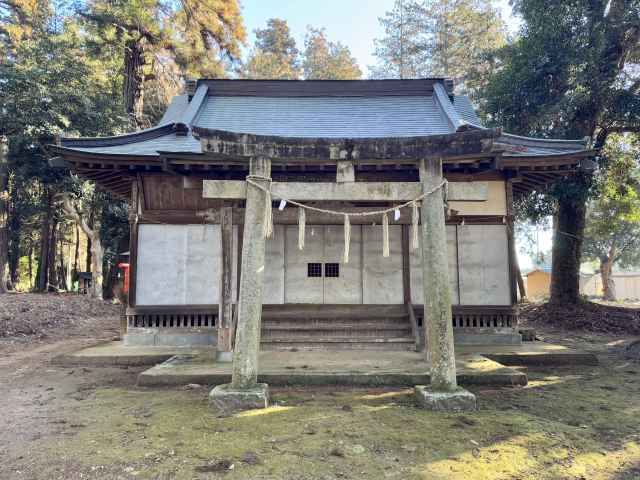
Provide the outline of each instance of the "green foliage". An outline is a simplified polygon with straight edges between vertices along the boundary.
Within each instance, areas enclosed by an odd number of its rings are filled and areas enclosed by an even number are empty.
[[[633,66],[638,57],[640,2],[636,0],[615,0],[608,2],[581,0],[554,2],[543,0],[516,0],[513,7],[523,20],[523,28],[518,39],[498,52],[495,58],[501,68],[491,76],[486,92],[487,103],[485,109],[488,119],[514,133],[569,138],[593,137],[602,146],[608,133],[639,125],[640,113],[640,100],[637,95],[638,69]]]
[[[602,260],[625,267],[638,265],[640,261],[640,145],[636,137],[626,138],[617,135],[611,137],[604,152],[608,160],[608,168],[597,175],[595,183],[597,194],[589,205],[585,235],[584,252],[587,259]]]
[[[259,29],[255,31],[256,41],[242,72],[244,78],[259,79],[278,79],[293,80],[302,78],[312,80],[343,80],[360,79],[362,73],[350,51],[347,47],[339,42],[333,42],[328,39],[324,29],[319,29],[308,26],[305,41],[305,49],[301,54],[285,20],[277,19],[269,19],[265,29]]]
[[[296,46],[295,40],[291,35],[289,27],[285,19],[272,18],[268,20],[266,28],[255,30],[256,39],[254,47],[244,68],[243,74],[246,78],[255,79],[300,79],[301,71],[299,64],[299,51]]]
[[[639,131],[640,127],[640,71],[638,67],[640,32],[640,0],[612,0],[608,1],[570,0],[559,2],[544,0],[515,0],[512,6],[523,22],[519,38],[495,53],[493,61],[498,67],[490,76],[484,95],[487,101],[481,104],[487,122],[521,135],[557,138],[587,138],[595,149],[604,147],[610,134]],[[579,173],[561,179],[543,191],[536,192],[519,201],[522,215],[535,222],[547,215],[556,215],[553,253],[554,257],[552,302],[577,302],[577,283],[585,221],[586,203],[598,190],[587,173]],[[601,175],[606,175],[608,156],[600,157]]]
[[[375,54],[378,58],[378,65],[371,68],[373,76],[379,78],[409,78],[441,76],[453,78],[456,83],[462,85],[469,91],[474,92],[484,84],[484,78],[493,66],[488,60],[487,52],[503,46],[506,42],[505,27],[497,11],[490,1],[467,0],[396,0],[393,9],[378,20],[385,29],[385,37],[375,40]]]
[[[317,29],[312,27],[308,27],[305,42],[304,58],[302,64],[305,79],[315,80],[319,79],[330,80],[348,80],[361,79],[362,73],[356,60],[351,54],[350,49],[339,42],[332,42],[327,39],[324,29]]]
[[[3,37],[2,49],[11,53],[0,65],[0,135],[7,137],[9,142],[9,249],[14,280],[24,286],[28,281],[26,275],[17,275],[19,269],[31,264],[30,258],[36,257],[40,269],[43,263],[41,247],[57,237],[63,244],[73,233],[72,226],[54,205],[55,194],[71,189],[82,193],[83,183],[63,170],[51,168],[48,163],[47,145],[54,142],[57,134],[92,136],[120,133],[130,128],[122,107],[121,95],[114,93],[113,63],[104,60],[105,54],[96,58],[87,44],[85,34],[72,19],[52,17],[40,20],[36,28],[25,26],[19,36]],[[115,209],[122,204],[103,194],[102,208]]]
[[[96,53],[105,48],[118,55],[118,76],[121,80],[125,108],[138,126],[150,126],[156,121],[166,105],[166,101],[177,92],[181,85],[183,77],[224,77],[226,70],[238,62],[240,55],[240,45],[244,43],[246,36],[237,0],[182,0],[178,2],[165,2],[157,0],[126,0],[118,3],[108,0],[92,0],[81,6],[80,11]],[[168,96],[156,95],[158,90],[168,91]],[[151,95],[144,95],[148,89]]]

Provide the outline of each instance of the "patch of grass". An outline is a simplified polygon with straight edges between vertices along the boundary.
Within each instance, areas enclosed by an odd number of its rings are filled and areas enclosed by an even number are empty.
[[[32,443],[30,461],[42,466],[40,478],[51,478],[65,465],[73,465],[74,478],[135,478],[321,479],[330,478],[467,479],[640,479],[640,439],[638,425],[640,413],[639,365],[630,365],[623,370],[608,366],[528,371],[531,383],[525,388],[477,389],[480,411],[456,415],[428,412],[415,408],[409,390],[377,389],[273,389],[273,407],[225,417],[218,416],[207,404],[207,390],[145,390],[118,388],[98,388],[93,396],[78,402],[68,415],[69,423],[83,426]]]

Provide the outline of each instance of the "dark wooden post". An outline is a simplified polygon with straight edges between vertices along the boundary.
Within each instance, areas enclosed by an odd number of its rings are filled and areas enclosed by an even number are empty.
[[[232,338],[231,340],[232,327],[233,261],[233,241],[232,208],[223,206],[220,213],[220,222],[221,240],[220,244],[221,256],[220,289],[218,324],[218,330],[217,351],[216,360],[221,361],[232,361]]]
[[[138,215],[140,207],[138,178],[132,181],[131,198],[129,209],[130,239],[129,252],[129,279],[128,306],[133,308],[136,304],[137,266],[138,246]]]

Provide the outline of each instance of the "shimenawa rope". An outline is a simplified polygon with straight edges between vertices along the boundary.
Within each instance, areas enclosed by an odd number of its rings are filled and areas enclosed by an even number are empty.
[[[393,211],[410,206],[412,210],[412,236],[411,249],[414,250],[419,247],[419,237],[418,230],[419,214],[418,210],[420,201],[443,187],[446,202],[447,190],[447,182],[444,178],[439,184],[415,198],[400,205],[380,210],[363,212],[345,212],[315,207],[282,197],[275,197],[280,200],[298,207],[298,223],[299,227],[298,242],[298,247],[301,251],[305,245],[306,210],[333,215],[342,215],[344,219],[344,245],[343,262],[348,263],[349,257],[351,230],[350,217],[382,216],[383,236],[383,256],[388,258],[390,254],[389,241],[389,223],[388,214]],[[263,226],[263,231],[265,238],[271,238],[273,231],[272,193],[270,186],[272,178],[256,175],[251,175],[246,178],[247,183],[265,192],[265,204]],[[268,183],[269,187],[264,186],[256,181],[263,181]]]

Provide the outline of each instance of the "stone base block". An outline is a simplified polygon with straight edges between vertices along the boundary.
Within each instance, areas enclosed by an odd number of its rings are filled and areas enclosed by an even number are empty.
[[[434,411],[448,411],[452,412],[465,411],[471,411],[477,408],[475,395],[468,391],[459,387],[455,390],[450,392],[434,391],[428,386],[418,385],[414,387],[414,392],[418,405],[422,408]]]
[[[209,394],[209,402],[212,407],[224,413],[230,413],[244,410],[264,408],[268,408],[269,398],[269,391],[267,383],[258,383],[255,387],[246,389],[239,389],[233,388],[231,384],[224,384],[214,387]]]
[[[189,347],[212,346],[217,344],[217,337],[215,329],[207,328],[151,328],[133,327],[128,329],[128,333],[124,334],[123,341],[124,346],[152,346],[175,347]]]

